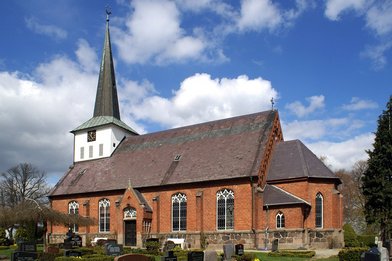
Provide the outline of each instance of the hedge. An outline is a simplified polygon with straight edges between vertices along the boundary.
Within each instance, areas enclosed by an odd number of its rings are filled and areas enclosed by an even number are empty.
[[[269,251],[268,256],[275,257],[303,257],[310,258],[316,255],[315,251],[311,251],[287,250],[280,250],[282,251],[270,252]]]
[[[360,247],[356,247],[352,248],[346,248],[339,251],[338,256],[340,261],[356,261],[360,260],[360,257],[362,253],[368,251],[368,248]]]

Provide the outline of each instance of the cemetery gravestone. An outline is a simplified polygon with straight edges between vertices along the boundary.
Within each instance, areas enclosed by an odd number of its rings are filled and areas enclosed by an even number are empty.
[[[210,251],[205,251],[204,256],[204,261],[216,261],[217,259],[217,252],[213,250],[208,250]]]
[[[232,244],[225,244],[224,246],[223,244],[224,260],[230,260],[231,258],[234,254],[234,245]]]
[[[242,244],[239,244],[235,245],[235,254],[239,256],[242,256],[244,253],[244,245]]]
[[[177,261],[177,257],[174,255],[173,251],[168,251],[166,255],[167,256],[161,257],[161,261]]]
[[[278,239],[274,239],[272,243],[272,252],[274,252],[278,251]]]
[[[73,249],[69,250],[65,250],[64,252],[64,256],[69,257],[80,257],[82,256],[82,252],[77,250],[72,250]]]
[[[20,242],[18,245],[18,251],[23,252],[37,252],[37,247],[35,242]]]
[[[36,261],[34,260],[38,259],[38,254],[33,252],[29,252],[15,251],[12,255],[12,261]]]
[[[73,243],[70,241],[64,240],[64,243],[62,244],[62,248],[66,250],[74,248],[73,247]]]
[[[190,251],[192,252],[188,252],[188,261],[204,261],[204,253],[200,251]]]
[[[110,242],[112,243],[106,243],[104,248],[105,252],[106,255],[113,256],[120,256],[122,254],[123,250],[123,246],[116,243]]]

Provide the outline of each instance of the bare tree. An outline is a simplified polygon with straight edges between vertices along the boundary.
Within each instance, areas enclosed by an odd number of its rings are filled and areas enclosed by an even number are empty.
[[[42,203],[46,201],[46,197],[50,190],[49,186],[46,182],[46,173],[33,166],[32,164],[26,163],[22,163],[11,168],[6,172],[2,173],[0,176],[0,186],[2,199],[0,203],[4,207],[13,207],[26,200],[27,199],[31,199]]]
[[[362,186],[361,179],[362,176],[367,167],[366,161],[359,161],[354,164],[352,171],[340,170],[335,173],[342,180],[341,193],[343,194],[344,210],[344,219],[345,223],[350,224],[354,229],[357,233],[361,233],[365,231],[366,227],[366,222],[364,212],[364,198],[362,194],[361,187]]]

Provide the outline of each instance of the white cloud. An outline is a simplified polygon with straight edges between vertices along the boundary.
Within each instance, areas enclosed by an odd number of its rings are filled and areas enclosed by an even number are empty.
[[[24,19],[28,28],[36,33],[44,35],[55,38],[56,39],[63,39],[67,38],[67,32],[64,30],[56,26],[52,25],[48,25],[40,24],[36,18],[32,17]]]
[[[95,50],[91,47],[87,41],[83,39],[79,39],[78,43],[77,44],[78,47],[75,53],[76,53],[77,58],[79,63],[85,71],[92,72],[98,72],[100,68],[96,65],[99,64],[97,55],[96,54]]]
[[[361,54],[362,57],[368,58],[372,61],[374,70],[379,70],[385,67],[387,63],[386,53],[391,49],[392,45],[391,36],[392,38],[392,0],[382,0],[376,1],[372,0],[368,1],[364,0],[327,0],[325,13],[326,17],[332,20],[339,20],[342,13],[348,10],[353,10],[358,16],[363,17],[366,23],[366,27],[370,29],[378,38],[379,43],[368,47]]]
[[[380,1],[370,7],[366,14],[366,18],[367,26],[368,27],[374,30],[375,30],[378,35],[384,35],[388,34],[392,32],[392,2],[391,0],[387,0],[385,1]]]
[[[366,0],[327,0],[326,3],[325,15],[330,19],[333,20],[338,20],[341,18],[339,17],[341,13],[351,9],[352,10],[358,11],[362,10],[365,6]]]
[[[238,26],[241,31],[251,30],[255,30],[257,31],[265,28],[270,29],[274,29],[282,23],[283,19],[280,11],[277,6],[273,4],[270,0],[244,0],[241,4],[241,14],[240,18],[238,22]]]
[[[377,103],[373,101],[369,100],[361,100],[361,99],[357,97],[354,97],[350,100],[352,101],[348,104],[343,105],[343,109],[350,111],[355,111],[367,109],[373,109],[378,107]]]
[[[299,139],[302,140],[315,140],[323,138],[327,136],[332,137],[331,133],[338,135],[341,130],[343,129],[348,132],[348,125],[352,122],[346,118],[332,118],[330,119],[302,121],[282,122],[282,126],[285,140]],[[355,126],[360,127],[360,124]]]
[[[65,171],[68,165],[72,163],[72,135],[68,132],[79,125],[92,116],[92,112],[97,80],[97,74],[84,70],[82,65],[72,61],[68,57],[57,56],[47,63],[40,64],[31,76],[16,72],[0,72],[0,119],[3,127],[0,136],[0,144],[7,149],[0,151],[0,165],[4,170],[21,162],[29,162],[49,172],[61,170]],[[99,64],[94,65],[99,69]],[[97,60],[93,56],[91,60]],[[80,52],[79,48],[76,52]]]
[[[294,114],[299,117],[303,117],[308,115],[316,111],[316,110],[324,108],[325,105],[324,102],[325,99],[323,95],[319,95],[321,96],[312,96],[305,99],[310,103],[307,107],[300,102],[296,101],[292,103],[286,105],[285,108],[289,110]]]
[[[374,46],[369,46],[362,52],[360,53],[361,57],[370,59],[372,62],[372,66],[374,70],[380,70],[386,66],[388,62],[386,56],[386,52],[390,50],[392,47],[392,40],[390,41],[384,42]]]
[[[187,59],[198,60],[203,57],[203,52],[206,47],[206,44],[203,39],[196,36],[187,34],[184,29],[180,27],[180,13],[174,2],[168,1],[152,0],[140,1],[142,0],[132,1],[133,13],[129,15],[126,21],[126,29],[112,28],[115,35],[112,39],[119,49],[120,55],[122,59],[129,63],[144,63],[148,61],[152,61],[158,63],[164,63],[168,60],[170,61],[181,62]]]
[[[332,168],[333,170],[344,169],[350,170],[358,160],[366,160],[368,156],[365,150],[371,149],[374,141],[374,134],[370,133],[366,133],[354,137],[350,139],[340,142],[320,141],[312,143],[305,143],[318,157],[322,156],[326,156],[326,164]]]
[[[180,88],[173,93],[173,97],[169,98],[165,98],[154,95],[147,96],[138,104],[134,104],[130,111],[134,114],[137,119],[149,120],[160,124],[167,127],[175,127],[235,116],[270,109],[271,106],[270,101],[271,97],[277,98],[277,92],[272,87],[270,82],[260,78],[250,79],[247,76],[243,75],[233,79],[224,78],[220,79],[211,79],[211,76],[207,74],[196,74],[182,81]]]

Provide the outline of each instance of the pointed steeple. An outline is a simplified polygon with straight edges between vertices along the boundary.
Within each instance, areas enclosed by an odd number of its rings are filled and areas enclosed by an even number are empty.
[[[113,62],[111,46],[109,28],[109,15],[112,13],[108,10],[106,10],[107,15],[106,22],[106,29],[104,45],[98,83],[94,111],[94,117],[101,116],[111,116],[120,120],[120,116],[119,107],[116,84],[114,66]]]

